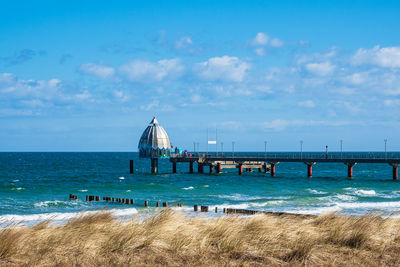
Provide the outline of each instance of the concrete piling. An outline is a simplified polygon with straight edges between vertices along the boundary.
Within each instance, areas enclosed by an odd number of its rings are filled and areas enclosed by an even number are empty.
[[[193,173],[193,168],[194,162],[192,161],[190,161],[189,170],[190,173]]]
[[[134,172],[134,161],[132,160],[130,160],[130,173],[133,174]]]

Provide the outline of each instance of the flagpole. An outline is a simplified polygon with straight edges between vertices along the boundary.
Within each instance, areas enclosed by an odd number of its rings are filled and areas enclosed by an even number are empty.
[[[218,156],[218,142],[217,131],[217,127],[216,129],[216,156]]]
[[[206,152],[206,156],[208,156],[208,129],[207,127],[207,132],[206,137],[207,135],[207,141]]]

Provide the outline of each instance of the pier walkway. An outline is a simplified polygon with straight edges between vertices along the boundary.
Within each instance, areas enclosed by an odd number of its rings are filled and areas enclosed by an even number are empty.
[[[286,152],[272,153],[267,153],[187,153],[187,155],[177,154],[172,154],[170,160],[172,167],[173,173],[176,173],[176,163],[183,162],[189,163],[189,171],[193,174],[193,163],[197,162],[199,173],[204,173],[204,166],[208,166],[210,173],[214,173],[214,168],[218,174],[223,168],[237,168],[240,176],[244,170],[250,172],[254,169],[258,169],[259,172],[268,172],[274,177],[276,173],[276,165],[280,162],[303,162],[307,167],[307,173],[308,177],[312,177],[312,166],[317,163],[343,163],[348,166],[348,170],[347,174],[349,178],[353,178],[353,166],[358,163],[383,163],[391,165],[393,170],[393,179],[398,180],[398,167],[400,164],[400,152],[390,152],[386,153],[378,152],[332,152],[328,153],[308,152]]]

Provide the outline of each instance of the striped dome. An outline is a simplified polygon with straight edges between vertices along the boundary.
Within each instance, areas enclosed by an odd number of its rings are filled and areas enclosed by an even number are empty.
[[[165,151],[168,151],[168,156],[171,148],[171,144],[168,136],[166,132],[163,127],[158,124],[156,117],[153,117],[152,121],[151,121],[149,126],[145,129],[140,139],[138,146],[139,151],[141,157],[156,157],[165,154]],[[164,150],[161,152],[160,154],[160,150]]]

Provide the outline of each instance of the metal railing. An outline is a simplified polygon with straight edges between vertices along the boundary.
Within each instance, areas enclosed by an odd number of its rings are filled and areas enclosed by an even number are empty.
[[[289,159],[298,160],[344,160],[400,160],[400,152],[332,152],[328,153],[320,152],[278,152],[256,153],[250,152],[246,153],[242,152],[228,153],[219,153],[217,156],[216,153],[199,153],[187,153],[187,155],[179,154],[171,154],[171,158],[195,158],[232,159],[239,158],[258,159],[269,159],[274,160],[272,159],[291,160]]]

